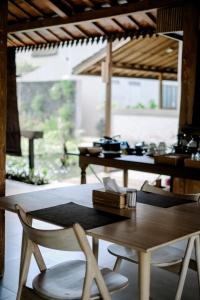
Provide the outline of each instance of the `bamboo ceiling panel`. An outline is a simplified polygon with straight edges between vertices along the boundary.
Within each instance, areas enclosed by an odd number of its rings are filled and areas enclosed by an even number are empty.
[[[158,79],[161,73],[162,73],[164,80],[177,80],[178,52],[178,41],[172,39],[164,36],[154,36],[152,37],[140,38],[127,41],[113,45],[112,60],[112,72],[113,76],[124,77],[130,77]],[[94,75],[101,76],[101,66],[103,61],[104,63],[106,56],[106,50],[105,48],[78,65],[74,68],[73,73],[77,75]]]
[[[135,37],[148,35],[152,36],[156,31],[157,8],[175,3],[177,5],[181,4],[182,0],[165,0],[161,1],[155,0],[150,1],[144,0],[66,0],[8,0],[8,46],[13,47],[44,47],[53,44],[72,44],[79,41],[84,42],[90,39],[98,41],[100,38],[113,40],[117,38]]]

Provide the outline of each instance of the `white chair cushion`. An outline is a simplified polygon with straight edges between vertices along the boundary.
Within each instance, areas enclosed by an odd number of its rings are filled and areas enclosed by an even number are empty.
[[[152,265],[162,267],[171,265],[176,264],[182,261],[184,255],[184,251],[180,249],[176,248],[172,246],[165,246],[161,248],[152,252],[151,263]],[[116,244],[113,244],[108,247],[108,252],[113,255],[126,260],[130,261],[134,263],[138,263],[138,255],[136,251]]]
[[[60,300],[69,300],[81,299],[84,279],[85,275],[86,265],[85,261],[78,260],[74,261],[65,262],[57,265],[41,273],[33,279],[33,290],[40,296],[45,299]],[[128,283],[128,279],[120,274],[119,274],[108,269],[102,269],[101,271],[104,278],[106,284],[110,293],[114,292],[116,289],[120,289],[126,287]],[[97,287],[95,282],[93,282],[91,290],[91,299],[99,299],[99,291]]]

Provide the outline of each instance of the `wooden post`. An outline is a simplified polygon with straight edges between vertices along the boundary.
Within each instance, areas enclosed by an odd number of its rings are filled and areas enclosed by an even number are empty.
[[[178,73],[177,77],[178,81],[178,88],[177,105],[177,110],[180,111],[181,97],[182,81],[181,79],[182,75],[182,56],[183,46],[183,42],[181,41],[179,41],[178,59]]]
[[[162,109],[163,107],[163,81],[162,83],[163,78],[163,74],[161,73],[159,73],[159,109]]]
[[[199,6],[198,2],[188,1],[184,3],[183,22],[183,33],[184,31],[183,40],[183,45],[182,68],[182,89],[181,102],[179,124],[179,129],[181,132],[184,128],[188,126],[192,126],[193,122],[194,104],[195,90],[195,86],[200,84],[197,82],[196,73],[197,64],[198,52],[199,26]]]
[[[107,43],[107,47],[106,66],[105,64],[106,72],[105,80],[106,86],[106,90],[105,109],[105,135],[107,136],[111,136],[111,107],[112,99],[111,95],[112,83],[111,85],[112,77],[112,41],[108,41]]]
[[[5,166],[6,144],[6,126],[7,104],[7,22],[8,0],[2,0],[0,3],[0,196],[5,196]],[[5,239],[5,211],[1,209],[0,214],[0,276],[2,276],[4,271],[4,261]]]
[[[13,155],[17,155],[21,156],[21,149],[20,140],[21,140],[19,124],[19,116],[18,111],[17,94],[16,73],[16,50],[14,47],[11,47],[7,48],[7,84],[8,88],[7,93],[7,118],[6,139],[6,150],[7,154]]]

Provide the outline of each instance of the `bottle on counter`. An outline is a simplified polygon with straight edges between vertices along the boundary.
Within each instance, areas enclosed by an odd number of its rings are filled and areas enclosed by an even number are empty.
[[[191,138],[191,139],[187,145],[187,153],[190,154],[195,154],[197,151],[199,147],[199,137],[197,135],[193,135]]]

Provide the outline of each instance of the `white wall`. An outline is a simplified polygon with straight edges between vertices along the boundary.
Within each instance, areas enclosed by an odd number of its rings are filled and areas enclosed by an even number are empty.
[[[164,141],[169,145],[175,142],[178,128],[178,115],[172,111],[167,111],[165,114],[165,111],[150,111],[145,112],[141,110],[140,112],[134,111],[127,113],[120,112],[113,114],[112,119],[112,134],[116,135],[120,134],[122,138],[129,141],[132,147],[137,142],[144,141],[148,143],[152,142],[159,143],[160,141]]]

